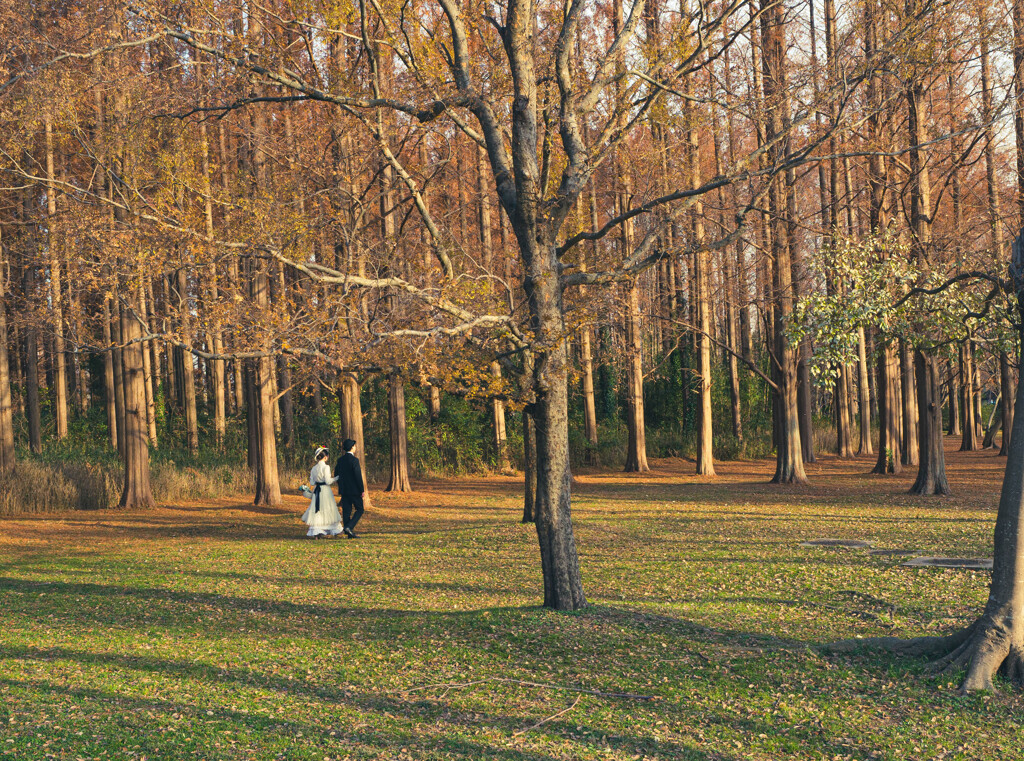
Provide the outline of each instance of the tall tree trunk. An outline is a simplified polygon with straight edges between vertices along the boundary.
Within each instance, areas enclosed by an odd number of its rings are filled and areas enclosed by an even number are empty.
[[[773,274],[775,378],[778,387],[775,418],[776,442],[776,471],[772,481],[776,483],[806,483],[798,406],[798,384],[795,352],[789,341],[788,329],[793,313],[794,291],[790,253],[787,195],[783,177],[771,178],[768,196],[771,219],[771,243],[774,260]],[[762,0],[761,26],[764,100],[767,108],[766,135],[769,165],[781,164],[786,148],[778,142],[788,139],[789,126],[784,21],[781,6]]]
[[[214,250],[214,223],[209,139],[205,122],[200,122],[200,135],[203,173],[205,230],[210,259],[206,274],[208,298],[211,304],[216,304],[219,298],[219,291],[217,261]],[[223,444],[226,433],[226,385],[225,360],[215,358],[210,361],[215,441],[219,446]],[[214,319],[210,327],[207,339],[210,351],[215,355],[223,352],[223,335],[219,319]]]
[[[113,349],[113,335],[111,329],[111,320],[110,297],[104,297],[103,304],[103,341],[106,349],[103,354],[104,364],[105,405],[110,443],[113,449],[120,451],[119,440],[119,423],[115,391],[115,372],[114,365],[115,353]]]
[[[871,412],[869,370],[866,347],[866,337],[864,327],[858,326],[858,401],[860,442],[858,448],[858,455],[870,455],[874,453],[871,438]]]
[[[917,376],[918,409],[920,410],[920,462],[916,481],[911,489],[912,493],[926,495],[942,495],[949,494],[950,490],[946,476],[942,430],[942,410],[938,368],[937,361],[932,354],[917,349],[913,354]]]
[[[1014,393],[1012,371],[1006,352],[1001,350],[999,358],[1000,370],[1000,383],[1002,396],[1001,405],[1002,429],[1002,441],[999,454],[1003,456],[1007,455],[1009,450],[1010,436],[1013,428],[1014,408],[1013,401]]]
[[[625,472],[646,472],[650,470],[647,460],[642,355],[643,343],[641,324],[638,282],[634,278],[627,288],[627,300],[625,320],[626,359],[627,369],[626,377],[627,385],[627,423],[628,435]]]
[[[149,453],[147,440],[146,401],[143,362],[143,345],[137,341],[142,336],[140,325],[134,314],[135,308],[123,307],[120,311],[120,337],[124,347],[120,352],[123,365],[124,411],[123,443],[124,481],[119,506],[124,509],[153,508],[155,504],[150,486]]]
[[[977,430],[976,408],[973,400],[974,390],[974,369],[970,338],[961,344],[960,351],[960,370],[963,416],[963,430],[960,451],[975,451],[979,448]]]
[[[254,454],[256,491],[253,504],[275,506],[283,503],[280,488],[274,421],[274,410],[276,406],[273,391],[274,360],[272,356],[261,356],[253,362],[252,394],[248,414],[254,423],[253,428],[255,448]],[[251,298],[257,310],[265,310],[270,308],[269,287],[269,275],[266,265],[253,263],[253,272],[251,278]]]
[[[917,465],[920,461],[920,448],[918,420],[919,416],[917,400],[914,351],[905,341],[901,339],[899,351],[901,367],[901,391],[902,435],[901,460],[904,465]]]
[[[54,376],[52,389],[55,421],[55,435],[58,440],[66,439],[68,432],[68,401],[63,305],[61,265],[61,254],[62,244],[61,237],[57,231],[56,198],[56,180],[54,166],[54,147],[51,121],[47,119],[45,123],[47,187],[47,231],[48,257],[50,273],[50,306],[52,315]]]
[[[9,359],[9,338],[7,325],[5,284],[7,264],[2,258],[3,244],[0,240],[0,473],[9,473],[14,467],[16,462],[13,410],[11,391],[11,377]],[[2,236],[2,226],[0,226],[0,236]]]
[[[146,403],[145,410],[146,414],[147,430],[149,445],[153,448],[157,448],[157,424],[155,390],[151,361],[149,341],[142,345],[142,353],[144,384]],[[139,306],[138,316],[149,333],[150,325],[144,286],[140,284],[138,288],[137,302]]]
[[[495,441],[497,464],[500,471],[504,473],[512,470],[508,452],[506,426],[504,401],[500,399],[493,399],[491,403],[492,409],[492,419]],[[496,361],[491,363],[490,370],[493,377],[500,379],[501,375],[500,364]]]
[[[181,368],[181,375],[178,381],[186,427],[186,441],[189,452],[193,455],[198,454],[199,442],[197,406],[194,361],[193,354],[178,347],[178,361]],[[191,310],[188,300],[186,269],[184,263],[177,270],[175,282],[179,323],[182,329],[184,342],[191,342],[193,336]]]
[[[878,459],[873,472],[879,474],[899,474],[902,468],[897,420],[899,413],[899,405],[894,380],[898,365],[894,348],[889,341],[884,341],[879,350],[877,365],[878,412],[879,422],[879,444]]]
[[[522,415],[523,423],[524,457],[524,506],[522,523],[533,522],[536,517],[537,471],[537,454],[536,427],[533,415],[528,408],[524,408]]]
[[[949,383],[948,394],[950,406],[950,423],[948,431],[950,436],[962,436],[960,398],[961,396],[959,366],[955,371],[951,361],[949,364]]]
[[[921,417],[928,416],[929,420],[927,425],[921,420],[918,425],[920,466],[917,479],[910,492],[917,494],[946,494],[950,492],[945,472],[945,462],[937,363],[934,350],[926,342],[917,346],[915,362],[919,382],[928,387],[919,391]],[[931,223],[932,210],[929,173],[923,152],[928,138],[925,123],[925,90],[922,79],[915,75],[906,85],[910,155],[911,225],[914,236],[914,247],[918,266],[923,272],[928,264],[932,240]],[[912,392],[908,385],[903,391],[906,396]],[[907,430],[908,437],[914,432]],[[917,0],[908,0],[916,5]],[[924,341],[930,340],[926,334]]]
[[[390,442],[390,477],[388,485],[385,490],[389,492],[411,492],[412,488],[409,476],[405,402],[404,389],[404,380],[396,372],[389,376],[389,390],[388,399]]]

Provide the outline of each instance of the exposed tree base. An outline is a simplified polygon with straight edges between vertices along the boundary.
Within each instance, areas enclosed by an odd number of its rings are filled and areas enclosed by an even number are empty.
[[[884,637],[845,640],[828,645],[829,650],[843,652],[864,648],[874,648],[912,657],[934,658],[929,667],[935,674],[966,673],[958,689],[961,694],[983,691],[995,691],[995,676],[1000,675],[1014,687],[1024,688],[1024,641],[1013,634],[1013,622],[1010,613],[994,616],[986,613],[969,626],[951,635],[940,637],[922,637],[907,639]]]

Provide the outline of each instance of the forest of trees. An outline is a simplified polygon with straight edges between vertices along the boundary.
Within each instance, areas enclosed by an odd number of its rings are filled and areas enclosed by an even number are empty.
[[[308,422],[334,410],[333,436],[363,440],[365,396],[378,393],[387,411],[389,490],[410,490],[407,397],[420,400],[430,422],[450,403],[477,414],[493,468],[526,472],[524,518],[538,527],[546,605],[568,610],[585,604],[570,516],[571,463],[595,464],[609,453],[629,471],[648,471],[648,454],[693,454],[697,474],[713,477],[715,457],[775,453],[775,483],[801,483],[822,445],[841,457],[873,454],[880,475],[919,465],[916,494],[947,494],[942,434],[961,436],[964,450],[1010,443],[1018,349],[1005,272],[1024,206],[1024,3],[915,0],[866,3],[666,0],[527,2],[252,0],[114,2],[42,0],[0,10],[0,245],[0,468],[7,471],[76,435],[104,439],[123,464],[122,508],[151,505],[150,453],[224,448],[237,431],[255,478],[255,504],[280,504],[279,462],[286,452],[312,452]]]

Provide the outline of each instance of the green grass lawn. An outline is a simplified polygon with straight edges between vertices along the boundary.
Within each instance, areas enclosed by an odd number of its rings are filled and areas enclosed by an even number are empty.
[[[842,637],[949,632],[971,620],[986,599],[987,572],[902,568],[900,557],[872,556],[862,550],[799,548],[799,541],[822,536],[873,539],[879,547],[919,549],[923,555],[989,556],[1001,461],[990,453],[950,454],[954,499],[906,497],[908,479],[865,476],[869,461],[812,467],[812,487],[789,489],[767,486],[770,463],[721,464],[716,481],[699,482],[688,462],[659,462],[650,478],[594,473],[578,478],[574,514],[589,609],[573,615],[542,610],[538,553],[533,528],[517,523],[521,502],[515,479],[498,478],[422,483],[413,495],[375,495],[359,541],[304,541],[300,498],[290,496],[283,510],[255,509],[239,501],[167,506],[143,515],[109,512],[0,520],[0,759],[523,759],[1005,759],[1022,757],[1024,699],[1006,688],[996,695],[957,696],[957,675],[934,676],[923,662],[870,653],[836,656],[813,647]]]

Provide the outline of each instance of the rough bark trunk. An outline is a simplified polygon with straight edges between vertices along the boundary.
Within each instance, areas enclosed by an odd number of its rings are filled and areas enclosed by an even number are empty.
[[[899,450],[900,446],[897,424],[899,408],[894,377],[897,371],[896,352],[890,343],[886,342],[879,350],[877,365],[878,412],[879,422],[879,447],[877,463],[872,472],[879,474],[898,474],[903,470]]]
[[[534,418],[531,412],[524,408],[522,415],[523,421],[524,456],[524,506],[522,523],[533,522],[536,517],[537,467],[536,430]]]
[[[942,409],[938,367],[935,357],[929,352],[915,350],[914,355],[917,386],[918,408],[920,412],[919,427],[919,443],[920,461],[917,478],[909,492],[924,495],[945,495],[951,493],[946,476],[943,443]]]
[[[253,362],[252,394],[248,414],[252,418],[255,449],[254,456],[256,492],[253,501],[255,505],[277,506],[283,503],[280,488],[274,421],[274,410],[276,406],[273,391],[274,362],[271,356],[261,356]],[[255,265],[251,280],[251,297],[257,309],[264,310],[269,308],[269,276],[265,265]]]
[[[142,356],[144,349],[142,344],[137,342],[141,335],[141,329],[130,308],[122,307],[120,319],[120,337],[125,345],[121,352],[123,367],[122,380],[124,388],[124,412],[123,443],[124,483],[119,505],[122,509],[154,508],[155,504],[150,485],[148,438],[147,434],[145,382]]]
[[[388,398],[390,445],[390,480],[385,490],[389,492],[411,492],[412,488],[409,476],[407,435],[404,390],[404,381],[396,372],[389,375],[389,391]]]
[[[771,243],[774,260],[773,273],[775,375],[778,385],[775,420],[776,444],[776,471],[772,481],[776,483],[805,483],[807,479],[804,471],[798,404],[797,364],[794,350],[789,341],[788,328],[793,312],[794,291],[789,233],[787,195],[782,176],[771,180],[768,196],[771,219]],[[786,50],[783,13],[779,5],[762,0],[761,31],[764,100],[769,114],[765,124],[769,164],[780,164],[786,148],[777,141],[785,140],[789,123],[789,105],[787,97]]]
[[[1004,456],[1008,454],[1011,435],[1013,429],[1014,407],[1013,399],[1014,395],[1012,371],[1007,355],[1004,350],[999,356],[1000,368],[1000,383],[1002,396],[1001,405],[1002,429],[1003,435],[999,454]]]
[[[977,430],[976,408],[973,400],[974,392],[974,370],[969,339],[960,346],[961,380],[963,419],[962,444],[959,451],[975,451],[979,448]]]

